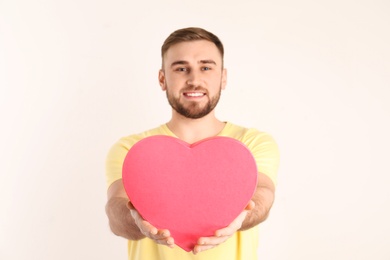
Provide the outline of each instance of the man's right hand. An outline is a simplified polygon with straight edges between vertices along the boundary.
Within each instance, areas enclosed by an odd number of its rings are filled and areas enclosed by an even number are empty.
[[[173,248],[175,244],[174,243],[174,239],[170,235],[170,234],[169,230],[165,229],[158,229],[152,225],[144,219],[142,217],[134,207],[131,203],[130,200],[127,205],[130,211],[131,215],[135,221],[135,223],[138,227],[141,233],[147,237],[153,240],[157,243],[163,245],[165,245],[171,248]]]

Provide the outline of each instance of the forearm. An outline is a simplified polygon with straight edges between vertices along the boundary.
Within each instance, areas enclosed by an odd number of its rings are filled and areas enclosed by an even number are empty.
[[[274,201],[274,189],[273,185],[268,184],[264,185],[263,183],[259,182],[258,186],[252,199],[255,204],[255,207],[249,211],[240,229],[242,231],[249,229],[257,225],[266,220],[268,216]]]
[[[114,234],[125,238],[131,240],[139,240],[145,237],[140,231],[130,213],[130,211],[126,206],[128,201],[126,198],[118,197],[113,197],[108,200],[106,207],[106,213],[109,220],[109,224],[111,229]]]

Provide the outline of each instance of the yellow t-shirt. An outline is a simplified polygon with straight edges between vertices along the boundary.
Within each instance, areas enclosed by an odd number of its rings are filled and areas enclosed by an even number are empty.
[[[196,255],[185,251],[179,247],[171,249],[166,246],[158,245],[152,240],[147,238],[137,241],[128,241],[128,250],[129,260],[223,260],[257,260],[258,234],[258,226],[248,230],[238,232],[230,238],[224,243],[215,248],[200,253]],[[277,169],[279,164],[279,152],[276,143],[270,135],[256,130],[244,128],[227,122],[224,128],[218,135],[234,138],[245,144],[254,156],[257,165],[258,171],[267,175],[276,184]],[[109,152],[106,163],[106,173],[107,187],[109,187],[113,182],[122,178],[122,167],[124,159],[132,145],[144,138],[155,135],[166,135],[176,137],[165,124],[160,127],[138,134],[122,138],[113,146]]]

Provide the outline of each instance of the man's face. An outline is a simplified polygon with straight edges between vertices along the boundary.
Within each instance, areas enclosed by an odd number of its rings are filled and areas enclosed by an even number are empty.
[[[222,57],[214,43],[204,40],[197,40],[199,41],[184,42],[173,45],[167,51],[164,56],[162,69],[159,73],[159,80],[161,88],[166,92],[169,103],[174,110],[185,117],[195,119],[203,117],[213,111],[219,100],[222,88],[224,90],[226,83],[226,71],[222,66]]]

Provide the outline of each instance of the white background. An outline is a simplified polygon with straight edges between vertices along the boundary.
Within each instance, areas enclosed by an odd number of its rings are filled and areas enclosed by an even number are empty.
[[[121,137],[160,125],[170,119],[170,109],[157,81],[157,74],[160,64],[160,45],[174,29],[191,26],[203,27],[217,34],[224,42],[226,50],[225,63],[228,70],[228,84],[216,113],[220,119],[271,133],[280,145],[281,157],[277,198],[270,218],[261,225],[261,239],[259,247],[259,259],[274,260],[390,260],[390,193],[388,189],[390,182],[390,2],[386,0],[274,1],[178,1],[82,0],[54,1],[0,0],[0,161],[0,259],[66,260],[71,259],[126,259],[126,241],[110,234],[104,210],[106,195],[104,172],[105,157],[110,146]]]

